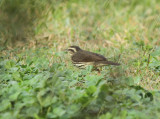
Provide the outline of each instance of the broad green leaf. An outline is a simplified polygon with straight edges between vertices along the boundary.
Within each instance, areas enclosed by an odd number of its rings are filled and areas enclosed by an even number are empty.
[[[40,109],[40,107],[33,105],[29,107],[26,109],[26,112],[27,116],[33,117],[39,113]]]
[[[16,91],[18,92],[14,92],[13,94],[9,96],[9,100],[12,101],[18,100],[17,99],[20,93],[20,91]]]
[[[39,102],[41,105],[41,106],[46,107],[52,104],[53,102],[54,104],[57,99],[58,98],[54,97],[53,93],[48,89],[45,90],[43,90],[38,93],[37,98]]]
[[[15,66],[15,61],[11,60],[7,60],[9,61],[6,61],[5,68],[8,69],[14,66]]]
[[[22,81],[22,79],[19,72],[14,72],[12,75],[13,79],[17,81]]]
[[[99,82],[99,80],[103,78],[102,76],[92,75],[87,75],[85,78],[85,82],[86,86],[90,86],[95,85]]]
[[[15,117],[12,112],[5,112],[1,114],[0,113],[0,118],[3,119],[16,119],[16,115]]]
[[[58,117],[59,117],[65,114],[66,113],[66,109],[65,111],[64,109],[60,107],[57,107],[53,109],[53,113]]]
[[[99,119],[112,119],[112,114],[108,112],[108,113],[101,115]]]
[[[96,92],[97,88],[96,86],[91,86],[86,89],[86,92],[88,95],[92,95]]]
[[[3,81],[12,79],[12,75],[7,73],[8,74],[0,74],[0,80]]]
[[[0,103],[0,112],[5,110],[9,108],[11,108],[11,104],[9,100],[5,99]]]

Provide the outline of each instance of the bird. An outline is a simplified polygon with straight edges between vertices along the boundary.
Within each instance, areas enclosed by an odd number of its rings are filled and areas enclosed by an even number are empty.
[[[82,49],[78,46],[71,46],[66,50],[70,53],[71,57],[71,60],[74,66],[79,67],[77,68],[83,69],[87,67],[89,65],[93,66],[94,67],[100,67],[109,65],[113,65],[117,66],[121,64],[114,62],[110,61],[109,62],[107,58],[102,55],[92,52],[87,51]]]

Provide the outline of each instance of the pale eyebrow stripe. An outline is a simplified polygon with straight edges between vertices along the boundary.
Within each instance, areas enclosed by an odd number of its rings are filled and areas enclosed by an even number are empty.
[[[68,50],[74,50],[72,51],[76,52],[76,49],[74,48],[68,48]]]

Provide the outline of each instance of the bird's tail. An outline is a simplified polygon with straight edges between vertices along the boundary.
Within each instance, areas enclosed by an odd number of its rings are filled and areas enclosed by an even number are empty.
[[[108,65],[117,65],[117,66],[121,64],[115,62],[109,61],[98,61],[100,62],[95,62],[95,65],[99,65],[103,66]]]

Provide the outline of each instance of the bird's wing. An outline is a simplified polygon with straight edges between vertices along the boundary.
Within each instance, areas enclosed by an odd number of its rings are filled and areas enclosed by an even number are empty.
[[[109,61],[97,61],[99,62],[95,62],[94,65],[102,66],[111,65],[117,65],[117,66],[121,64],[115,62]]]
[[[103,61],[107,61],[107,59],[103,56],[96,53],[94,53],[86,51],[81,51],[76,53],[72,56],[72,60],[75,62],[90,62]]]

